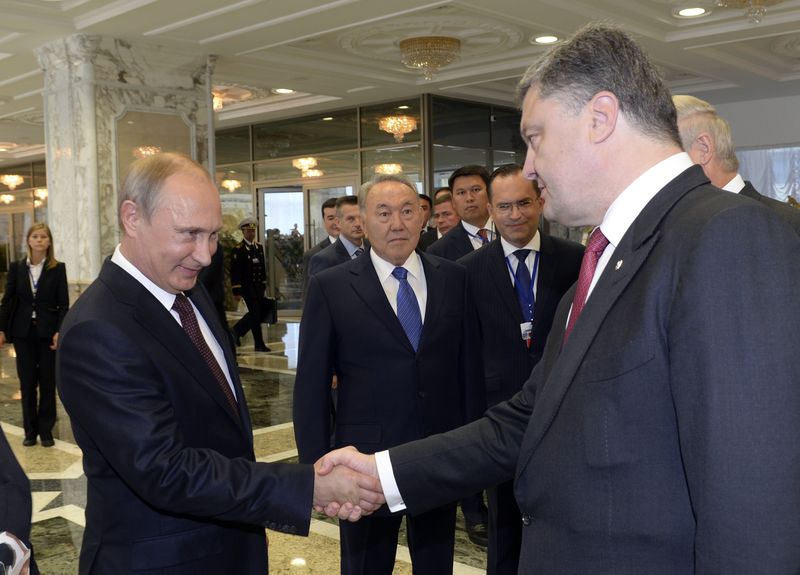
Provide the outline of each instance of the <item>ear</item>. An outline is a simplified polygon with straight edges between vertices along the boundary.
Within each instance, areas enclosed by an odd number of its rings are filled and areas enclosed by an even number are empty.
[[[130,200],[125,200],[120,207],[120,219],[126,235],[130,237],[136,237],[143,215],[136,204]]]
[[[602,143],[612,135],[616,128],[619,115],[619,102],[616,96],[612,92],[606,91],[601,91],[594,95],[587,105],[589,111],[591,115],[591,143]]]
[[[704,166],[708,164],[713,158],[715,154],[715,146],[713,138],[706,132],[701,132],[692,144],[693,152],[694,150],[693,156],[697,163]]]

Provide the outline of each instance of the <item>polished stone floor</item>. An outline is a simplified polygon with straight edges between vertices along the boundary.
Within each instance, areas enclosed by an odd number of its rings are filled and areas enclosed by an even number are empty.
[[[83,530],[86,481],[82,471],[81,453],[72,436],[68,418],[59,404],[59,417],[54,434],[56,442],[55,448],[23,447],[18,385],[12,345],[0,348],[0,423],[16,454],[31,481],[34,507],[32,539],[41,571],[44,575],[77,574],[77,561]],[[244,387],[253,420],[256,454],[259,461],[295,461],[297,454],[294,441],[291,414],[292,393],[297,359],[298,323],[289,321],[265,328],[265,339],[272,350],[269,354],[252,352],[252,340],[244,339],[238,357]],[[334,521],[315,514],[308,539],[269,531],[270,572],[274,575],[317,574],[334,575],[339,572],[338,529]],[[467,539],[459,511],[454,574],[485,574],[485,552]],[[399,546],[394,574],[410,574],[412,570],[407,547]]]

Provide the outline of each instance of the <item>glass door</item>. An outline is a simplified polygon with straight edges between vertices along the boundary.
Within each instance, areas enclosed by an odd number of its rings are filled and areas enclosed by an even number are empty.
[[[0,215],[0,291],[5,289],[7,273],[11,262],[21,259],[27,254],[25,235],[28,229],[33,222],[31,211],[2,211]]]
[[[321,216],[321,205],[328,198],[354,194],[358,190],[355,180],[326,180],[322,182],[307,183],[258,188],[260,229],[265,230],[263,240],[265,246],[268,272],[268,296],[277,298],[279,310],[300,310],[302,303],[303,273],[303,254],[305,250],[322,240],[326,235]]]

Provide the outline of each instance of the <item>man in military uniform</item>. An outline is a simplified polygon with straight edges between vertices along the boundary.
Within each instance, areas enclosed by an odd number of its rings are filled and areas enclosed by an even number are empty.
[[[239,227],[243,235],[243,240],[232,249],[231,274],[232,291],[237,300],[243,297],[248,311],[233,327],[237,345],[240,345],[240,339],[248,330],[252,331],[255,351],[270,351],[263,341],[261,329],[261,322],[264,312],[263,307],[266,285],[266,267],[263,246],[255,240],[257,225],[255,218],[247,217],[240,222]]]

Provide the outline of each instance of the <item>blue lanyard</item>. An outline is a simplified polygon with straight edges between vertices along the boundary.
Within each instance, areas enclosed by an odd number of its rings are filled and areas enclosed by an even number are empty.
[[[32,289],[32,294],[35,299],[38,289],[38,284],[41,278],[41,272],[38,279],[34,281],[34,277],[33,274],[31,270],[31,266],[29,264],[28,268]]]
[[[531,276],[531,286],[530,293],[525,293],[522,288],[515,279],[513,281],[515,290],[519,298],[527,304],[527,308],[529,311],[529,317],[523,319],[532,323],[534,318],[535,298],[535,293],[534,291],[539,260],[540,252],[538,251],[534,251],[535,255],[534,259],[533,270]],[[513,269],[509,260],[513,254],[510,254],[505,260],[508,268],[513,278],[515,278],[515,274]],[[518,265],[526,265],[525,261],[518,261]]]

